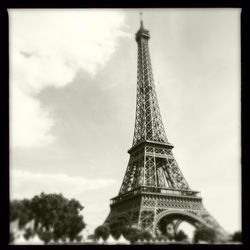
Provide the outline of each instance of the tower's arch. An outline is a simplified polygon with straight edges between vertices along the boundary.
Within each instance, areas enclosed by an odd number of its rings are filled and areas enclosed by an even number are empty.
[[[156,234],[160,232],[158,231],[159,229],[162,234],[162,227],[167,225],[171,223],[173,226],[174,233],[176,233],[179,226],[184,221],[189,223],[195,227],[196,228],[200,227],[201,226],[207,226],[207,223],[200,217],[190,212],[182,210],[175,209],[170,211],[166,210],[157,215],[157,216],[155,220],[153,231],[155,235]]]

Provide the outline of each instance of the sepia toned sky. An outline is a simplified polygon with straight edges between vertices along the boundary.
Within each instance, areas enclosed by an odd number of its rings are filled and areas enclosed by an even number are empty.
[[[151,37],[149,44],[155,83],[162,117],[168,140],[176,147],[172,150],[180,168],[191,188],[201,192],[204,205],[208,210],[225,229],[230,232],[241,230],[241,185],[240,140],[240,9],[213,9],[117,9],[37,10],[33,9],[9,10],[10,38],[10,192],[11,199],[30,198],[39,193],[62,193],[65,197],[78,199],[84,207],[83,213],[89,234],[99,225],[103,223],[109,212],[109,199],[117,195],[129,160],[127,150],[131,147],[134,127],[136,95],[137,47],[134,36],[139,27],[139,12],[143,11],[144,27],[150,30]]]

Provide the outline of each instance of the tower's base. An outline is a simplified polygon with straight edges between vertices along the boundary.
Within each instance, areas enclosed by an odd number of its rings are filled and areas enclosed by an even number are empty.
[[[118,196],[112,199],[110,206],[111,210],[105,222],[106,223],[110,223],[117,220],[122,220],[129,226],[134,227],[148,231],[155,236],[166,234],[166,229],[167,225],[171,224],[175,234],[181,222],[185,221],[191,224],[195,227],[206,226],[214,229],[222,236],[226,236],[225,232],[222,228],[208,212],[203,206],[202,202],[202,198],[198,196],[195,192],[189,191],[161,190],[166,192],[164,193],[158,193],[148,192],[147,187],[141,187],[140,189],[136,189],[127,193],[122,196]]]

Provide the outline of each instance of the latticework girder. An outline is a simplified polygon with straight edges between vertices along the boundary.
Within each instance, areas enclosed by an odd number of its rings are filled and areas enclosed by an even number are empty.
[[[157,145],[150,145],[144,146],[139,149],[131,154],[127,169],[122,184],[119,194],[125,193],[140,186],[144,186],[166,188],[170,188],[183,189],[185,190],[190,189],[184,177],[181,172],[173,155],[171,149],[155,144]]]
[[[150,56],[148,44],[149,32],[142,27],[137,33],[136,39],[138,46],[137,78],[137,91],[136,112],[135,125],[133,141],[134,146],[142,141],[149,140],[159,142],[167,142],[167,137],[163,125],[160,113],[159,106],[156,94],[153,76]]]

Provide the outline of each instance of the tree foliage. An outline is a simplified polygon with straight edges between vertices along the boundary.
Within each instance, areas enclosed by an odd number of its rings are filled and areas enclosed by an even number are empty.
[[[99,226],[95,229],[95,238],[99,239],[101,236],[105,241],[108,237],[110,233],[115,239],[117,239],[122,235],[128,240],[133,243],[139,240],[147,240],[152,239],[152,235],[147,231],[140,229],[128,226],[125,221],[121,220],[117,220],[108,224]]]
[[[148,240],[152,238],[152,235],[147,231],[140,229],[128,226],[126,222],[123,220],[118,220],[109,224],[110,230],[111,235],[116,239],[117,239],[122,235],[128,240],[133,243],[139,240]]]
[[[201,228],[197,228],[194,232],[194,238],[193,236],[194,243],[198,243],[200,241],[205,241],[210,243],[214,243],[216,239],[216,233],[214,229],[206,227],[199,227]]]
[[[124,235],[127,228],[126,222],[123,220],[118,220],[111,222],[109,225],[111,235],[116,239],[118,239],[121,235],[122,234]]]
[[[110,228],[106,225],[103,225],[99,226],[95,229],[94,234],[95,234],[95,238],[98,239],[101,237],[104,240],[106,240],[108,237],[110,233]]]
[[[148,231],[136,228],[129,227],[131,228],[126,228],[126,230],[124,230],[124,237],[132,243],[137,242],[139,240],[147,240],[147,241],[153,238],[151,234]]]
[[[236,231],[232,236],[232,241],[235,242],[241,242],[242,240],[241,234],[242,235],[241,231]]]
[[[140,240],[147,240],[148,241],[153,238],[152,234],[149,232],[145,230],[140,230],[139,236]]]
[[[187,239],[188,237],[183,230],[179,230],[175,236],[174,239],[177,241],[182,241]]]
[[[29,221],[34,220],[34,229],[26,229],[24,237],[29,238],[32,234],[37,233],[40,239],[47,243],[52,240],[56,241],[60,239],[64,241],[68,238],[71,240],[79,240],[79,233],[85,228],[86,224],[84,223],[83,216],[79,214],[83,207],[77,200],[73,199],[70,200],[62,196],[62,194],[46,194],[42,193],[38,196],[39,195],[34,196],[31,200],[27,199],[11,201],[10,206],[10,221],[18,220],[18,226],[22,230]]]

